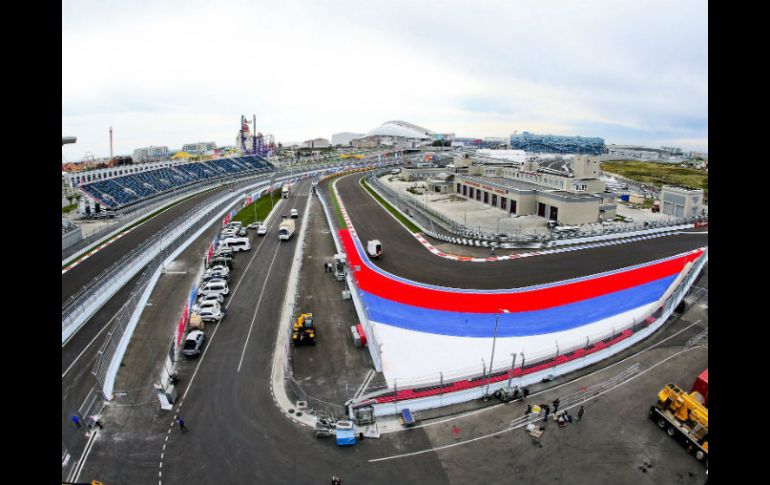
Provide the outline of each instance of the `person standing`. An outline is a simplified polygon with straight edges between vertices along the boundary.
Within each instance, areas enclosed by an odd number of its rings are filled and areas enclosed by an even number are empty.
[[[581,406],[577,414],[577,421],[578,423],[582,421],[582,419],[584,412],[584,408],[581,404]]]
[[[560,405],[560,401],[558,398],[554,400],[552,404],[553,404],[553,410],[554,414],[558,411],[559,403]]]
[[[530,414],[532,412],[532,408],[531,405],[528,404],[525,412],[525,416]]]
[[[178,423],[182,432],[187,432],[188,430],[182,417],[180,415],[177,420]]]
[[[73,414],[72,419],[72,420],[75,425],[77,430],[80,430],[81,428],[81,423],[79,417],[76,415],[78,414]]]
[[[546,404],[544,406],[545,417],[544,415],[545,420],[546,422],[550,411],[550,407]]]

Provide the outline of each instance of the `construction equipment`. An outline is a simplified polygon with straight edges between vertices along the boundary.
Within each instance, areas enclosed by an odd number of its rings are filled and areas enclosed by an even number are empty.
[[[334,255],[333,262],[333,270],[336,281],[341,281],[345,279],[346,273],[345,267],[347,260],[344,254],[339,253]]]
[[[649,416],[661,429],[665,429],[668,435],[678,440],[700,461],[707,461],[708,455],[708,410],[698,401],[696,393],[687,393],[674,384],[669,384],[658,393],[658,401],[655,405],[650,407]]]
[[[520,389],[519,386],[515,386],[511,387],[507,387],[498,389],[494,394],[495,396],[503,402],[507,402],[524,399],[530,392],[526,389]]]
[[[293,324],[292,341],[293,345],[303,345],[307,344],[311,345],[315,345],[316,341],[316,336],[312,313],[302,313]]]

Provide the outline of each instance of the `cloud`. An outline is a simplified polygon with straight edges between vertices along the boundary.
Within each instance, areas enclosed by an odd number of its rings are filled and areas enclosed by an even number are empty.
[[[629,138],[648,139],[651,132],[666,131],[658,139],[707,139],[707,8],[701,1],[624,3],[607,1],[519,2],[409,2],[404,0],[363,2],[239,1],[100,2],[75,0],[62,3],[62,130],[78,137],[78,143],[65,149],[74,157],[87,151],[104,155],[104,135],[113,124],[125,152],[153,143],[177,147],[184,143],[214,139],[218,144],[232,144],[241,114],[257,113],[258,129],[286,140],[302,140],[343,131],[365,132],[389,119],[403,119],[439,131],[461,132],[470,136],[504,136],[516,129],[534,131],[542,129],[609,138],[604,132],[583,131],[601,127],[624,127]]]

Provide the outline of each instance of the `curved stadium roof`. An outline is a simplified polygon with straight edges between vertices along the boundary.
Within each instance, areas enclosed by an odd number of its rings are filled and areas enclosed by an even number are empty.
[[[421,139],[432,139],[434,133],[428,129],[403,121],[396,120],[383,123],[383,124],[367,133],[367,136],[377,135],[382,136],[388,136]]]

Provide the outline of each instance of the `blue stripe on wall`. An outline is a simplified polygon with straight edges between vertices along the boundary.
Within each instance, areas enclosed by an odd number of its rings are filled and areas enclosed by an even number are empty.
[[[589,324],[642,306],[657,301],[678,275],[674,275],[632,288],[570,304],[538,311],[501,314],[497,333],[498,337],[521,337],[545,334],[568,330]],[[496,314],[453,312],[428,309],[404,304],[382,298],[362,291],[362,295],[370,318],[376,322],[414,331],[451,336],[489,338],[493,337]]]

